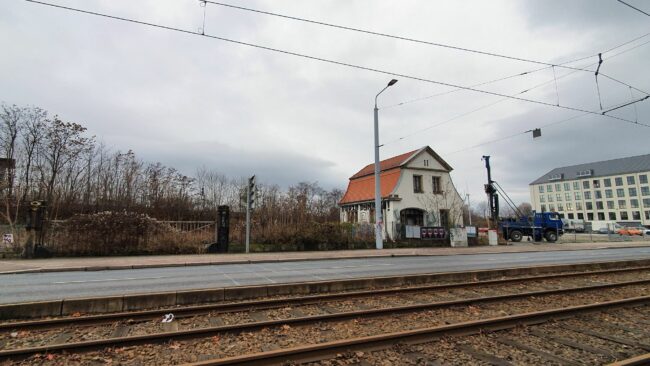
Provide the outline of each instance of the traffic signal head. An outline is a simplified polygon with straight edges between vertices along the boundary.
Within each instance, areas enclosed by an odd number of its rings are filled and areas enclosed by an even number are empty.
[[[254,175],[248,179],[248,203],[249,207],[253,208],[255,201],[255,192],[256,190],[255,175]]]

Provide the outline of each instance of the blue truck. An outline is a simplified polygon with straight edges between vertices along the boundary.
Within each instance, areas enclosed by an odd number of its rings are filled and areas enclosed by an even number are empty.
[[[534,241],[541,241],[544,239],[549,242],[555,242],[564,232],[563,227],[563,223],[558,213],[554,212],[546,212],[538,213],[533,211],[531,215],[527,217],[519,217],[515,219],[503,219],[498,222],[499,229],[505,239],[515,242],[520,242],[524,236],[532,237]]]
[[[488,182],[485,186],[485,191],[488,196],[488,201],[490,213],[490,217],[494,227],[498,227],[504,239],[516,242],[521,241],[524,236],[532,237],[534,241],[541,241],[544,239],[550,242],[555,242],[564,232],[564,228],[563,223],[558,213],[554,212],[544,212],[538,213],[533,211],[531,215],[524,215],[497,182],[493,180],[491,175],[490,156],[483,156],[487,172]],[[499,193],[517,216],[516,218],[508,218],[504,219],[499,217]]]

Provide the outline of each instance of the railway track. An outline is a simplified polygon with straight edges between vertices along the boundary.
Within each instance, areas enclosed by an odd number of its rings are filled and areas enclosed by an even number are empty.
[[[349,338],[362,338],[364,324],[380,333],[393,334],[388,328],[409,329],[414,332],[427,328],[451,327],[485,318],[501,318],[516,317],[513,321],[521,323],[522,319],[503,310],[515,307],[522,310],[533,309],[548,311],[558,304],[589,306],[593,301],[608,303],[622,298],[636,304],[648,301],[647,297],[631,297],[630,294],[647,293],[650,282],[650,269],[613,270],[574,274],[551,275],[479,282],[421,286],[410,288],[297,297],[288,299],[271,299],[233,304],[219,304],[215,309],[209,306],[188,307],[186,314],[195,318],[209,315],[204,321],[210,325],[178,330],[172,326],[185,320],[181,317],[164,329],[150,334],[128,335],[131,325],[120,324],[112,328],[112,337],[72,342],[73,335],[69,327],[84,325],[90,332],[98,323],[127,319],[129,314],[108,314],[81,319],[71,318],[4,324],[2,329],[25,338],[27,332],[37,340],[40,327],[54,329],[56,336],[39,345],[28,347],[17,347],[10,342],[0,343],[0,360],[11,360],[28,364],[33,362],[37,356],[47,354],[67,364],[82,352],[100,355],[95,357],[110,359],[125,350],[137,357],[140,347],[146,348],[148,353],[161,358],[165,350],[182,348],[200,357],[180,359],[174,363],[212,359],[228,360],[232,354],[253,354],[257,352],[242,351],[229,346],[242,343],[242,335],[251,344],[256,343],[258,350],[284,352],[301,339],[284,343],[288,333],[317,330],[322,337],[315,341],[301,340],[313,347],[334,342],[344,342]],[[390,298],[395,300],[396,295],[412,302],[404,305],[367,308],[367,302]],[[207,339],[213,350],[222,347],[229,351],[212,354],[197,350]],[[440,301],[422,301],[430,298],[421,295],[441,292],[453,298]],[[351,299],[362,299],[350,308],[332,306],[332,302],[343,302]],[[274,317],[262,309],[280,309],[292,316]],[[147,319],[161,315],[161,309],[134,315]],[[429,326],[433,319],[452,319],[454,324]],[[224,315],[235,315],[233,324],[223,324]],[[237,313],[246,313],[250,317],[243,321],[237,321]],[[357,327],[347,335],[333,330]],[[326,311],[309,315],[310,306]],[[571,281],[574,286],[547,289]],[[503,293],[499,295],[485,296],[498,290],[499,285]],[[460,289],[466,292],[461,296],[452,292]],[[504,312],[506,317],[489,317]]]
[[[636,328],[606,321],[604,317],[626,317],[627,313],[642,308],[644,319],[650,319],[650,295],[614,301],[535,312],[385,334],[247,355],[205,361],[187,364],[193,366],[250,365],[280,365],[289,361],[294,364],[310,364],[341,365],[354,364],[361,365],[386,364],[386,360],[395,364],[495,365],[499,366],[541,364],[567,365],[602,364],[614,361],[614,365],[646,365],[650,355],[640,353],[650,350],[650,344],[646,343],[647,329],[637,324]],[[620,362],[615,361],[637,353],[634,357]],[[611,335],[612,331],[624,332],[628,335]]]

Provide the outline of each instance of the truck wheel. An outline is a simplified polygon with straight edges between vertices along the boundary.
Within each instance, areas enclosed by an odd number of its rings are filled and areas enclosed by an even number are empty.
[[[558,237],[556,233],[552,231],[548,231],[547,233],[546,231],[545,237],[548,242],[553,242],[557,241]]]
[[[517,230],[514,230],[510,232],[510,239],[514,242],[520,242],[522,239],[522,232]]]

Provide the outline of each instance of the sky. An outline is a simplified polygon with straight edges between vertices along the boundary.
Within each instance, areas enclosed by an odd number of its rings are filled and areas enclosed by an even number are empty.
[[[19,0],[0,1],[0,101],[10,104],[39,106],[62,118],[88,127],[88,132],[114,150],[134,150],[143,160],[173,166],[189,176],[202,166],[236,177],[256,175],[260,181],[285,187],[301,181],[317,182],[325,188],[346,188],[349,177],[373,160],[373,99],[392,77],[400,80],[379,97],[381,159],[429,145],[453,167],[452,177],[460,194],[469,193],[473,205],[484,200],[485,169],[480,156],[490,155],[494,177],[517,203],[530,200],[528,184],[555,167],[650,153],[650,128],[594,114],[560,122],[583,113],[565,109],[453,88],[404,76],[466,87],[507,76],[520,75],[476,88],[512,96],[533,87],[518,97],[596,112],[644,96],[641,91],[599,76],[600,102],[594,73],[519,61],[339,29],[210,4],[203,8],[199,0],[45,0],[56,4],[153,23],[389,72],[385,74],[327,63],[205,37],[67,11]],[[599,52],[604,54],[600,72],[647,92],[650,86],[650,35],[606,53],[612,48],[650,32],[650,18],[614,0],[409,1],[349,0],[312,1],[290,0],[254,1],[227,0],[229,4],[446,45],[556,64],[589,57],[567,65],[594,71]],[[650,125],[650,99],[609,114]],[[534,140],[527,130],[542,127],[542,137]],[[627,1],[650,12],[650,4],[640,0]]]

